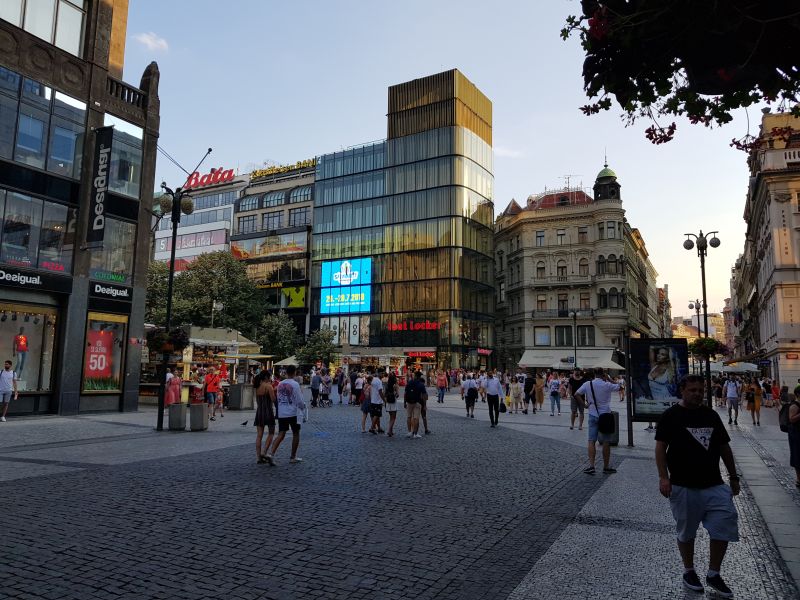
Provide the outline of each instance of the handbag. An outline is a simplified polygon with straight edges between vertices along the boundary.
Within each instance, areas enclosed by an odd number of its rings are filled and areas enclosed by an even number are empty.
[[[507,412],[506,406],[504,402],[500,402],[499,405],[499,411],[500,413],[504,413]]]
[[[613,434],[615,431],[615,421],[613,416],[610,412],[601,414],[598,406],[596,402],[596,398],[592,383],[590,380],[590,386],[592,393],[592,399],[595,405],[596,410],[598,413],[598,429],[599,433],[607,434]]]

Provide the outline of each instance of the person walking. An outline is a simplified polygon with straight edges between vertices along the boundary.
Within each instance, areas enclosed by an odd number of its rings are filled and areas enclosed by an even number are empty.
[[[345,378],[342,368],[337,368],[335,375],[334,380],[336,387],[340,405],[343,404],[343,398],[345,383]]]
[[[510,384],[511,407],[515,414],[524,412],[523,393],[523,388],[522,384],[517,377],[512,377]]]
[[[753,425],[760,426],[760,412],[763,390],[757,379],[755,379],[746,385],[744,394],[745,394],[746,403],[747,410],[751,413],[752,423]]]
[[[2,415],[0,415],[0,422],[6,422],[6,415],[13,395],[14,401],[18,399],[17,375],[12,369],[12,361],[7,359],[4,363],[4,369],[0,373],[0,402],[2,405]]]
[[[287,432],[291,427],[292,433],[292,441],[290,463],[298,463],[304,460],[296,455],[299,447],[301,426],[297,419],[298,411],[304,411],[306,407],[299,383],[295,380],[296,367],[290,364],[286,369],[287,378],[279,383],[276,391],[278,424],[278,435],[274,441],[270,452],[266,457],[271,466],[275,464],[274,457],[285,437]]]
[[[322,378],[319,371],[315,369],[312,374],[310,379],[311,399],[311,407],[313,408],[318,406],[320,393],[320,389],[322,381]]]
[[[210,366],[204,380],[204,388],[206,401],[212,413],[208,420],[215,421],[216,407],[217,401],[221,391],[220,383],[221,379],[215,368]]]
[[[551,410],[551,416],[554,416],[556,405],[558,409],[558,414],[560,417],[561,411],[560,394],[561,382],[558,376],[554,374],[548,384],[548,388],[550,396]]]
[[[543,373],[537,373],[535,381],[535,402],[538,406],[538,410],[542,410],[544,401],[544,391],[546,380]],[[536,412],[536,408],[534,405],[534,413]]]
[[[181,402],[181,390],[182,380],[175,372],[175,368],[169,367],[166,377],[167,377],[165,395],[165,406],[176,404]]]
[[[427,394],[421,371],[417,371],[409,379],[405,387],[404,404],[407,415],[407,426],[408,430],[407,437],[417,439],[422,437],[418,432],[419,428],[420,410],[420,401],[423,394]]]
[[[333,381],[327,369],[323,369],[319,388],[320,396],[320,405],[324,407],[330,406],[332,403],[330,399],[331,390],[332,390]]]
[[[800,489],[800,402],[795,394],[787,395],[787,401],[790,405],[788,415],[788,441],[790,449],[790,465],[795,469],[796,475],[796,480],[795,485]],[[788,387],[784,386],[788,391]]]
[[[254,425],[257,429],[256,447],[258,464],[270,463],[274,465],[270,452],[270,448],[274,438],[276,422],[275,417],[275,411],[276,393],[272,381],[272,375],[270,370],[262,370],[255,377],[253,381],[257,403]],[[265,428],[268,434],[262,450],[262,440]]]
[[[725,383],[723,391],[726,398],[728,409],[729,420],[728,425],[732,423],[738,425],[739,400],[742,394],[742,387],[735,377],[731,377]]]
[[[575,369],[572,376],[568,381],[567,387],[569,391],[571,415],[570,430],[574,430],[575,420],[579,415],[579,425],[578,429],[582,430],[584,419],[585,401],[577,397],[576,393],[584,383],[583,375],[581,369]]]
[[[497,427],[499,422],[499,407],[500,397],[503,392],[501,383],[496,374],[492,372],[486,382],[486,394],[491,426],[493,428]]]
[[[445,371],[439,371],[437,378],[436,385],[437,383],[438,398],[437,403],[444,403],[444,399],[448,386],[447,376]]]
[[[387,437],[394,437],[394,427],[397,416],[397,398],[399,393],[397,376],[394,372],[390,372],[387,378],[384,391],[385,395],[385,404],[387,412],[389,416],[389,423],[387,429]]]
[[[576,393],[579,398],[589,406],[588,439],[588,451],[589,465],[583,472],[590,475],[595,475],[596,444],[600,443],[602,447],[603,462],[604,466],[603,473],[609,475],[617,472],[611,465],[611,453],[610,444],[613,438],[614,430],[601,432],[599,427],[600,415],[611,414],[611,394],[619,390],[619,384],[610,381],[602,368],[594,368],[594,379],[583,383]]]
[[[370,412],[371,422],[370,433],[376,435],[385,431],[381,428],[382,413],[385,396],[382,381],[379,373],[368,378],[369,384],[367,389],[370,399]]]
[[[474,409],[476,401],[478,397],[478,387],[477,383],[473,378],[473,376],[470,372],[466,377],[462,384],[462,396],[464,400],[466,408],[466,413],[468,418],[474,418]]]
[[[717,597],[732,598],[733,594],[721,576],[720,571],[729,543],[738,541],[738,515],[731,497],[739,494],[740,488],[729,436],[718,414],[710,407],[704,405],[704,381],[700,375],[686,375],[679,381],[678,390],[681,401],[663,412],[657,426],[655,455],[659,478],[659,492],[669,499],[677,530],[677,544],[684,566],[683,583],[686,588],[701,593],[705,591],[694,568],[694,555],[696,533],[701,521],[710,538],[709,566],[706,576],[706,585],[714,590]],[[729,474],[730,487],[723,483],[719,466],[721,458]]]
[[[367,433],[366,424],[367,419],[370,413],[370,396],[368,392],[370,381],[370,376],[360,373],[356,381],[356,392],[357,402],[359,402],[362,415],[361,422],[362,433]]]

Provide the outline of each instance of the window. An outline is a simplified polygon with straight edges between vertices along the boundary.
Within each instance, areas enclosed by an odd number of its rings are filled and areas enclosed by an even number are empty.
[[[570,324],[569,326],[555,326],[555,346],[565,347],[569,346],[573,346],[573,339],[572,332],[573,328]]]
[[[544,245],[544,240],[545,232],[543,231],[536,231],[536,246],[539,247],[543,247]]]
[[[618,297],[617,289],[615,287],[611,287],[608,293],[609,304],[609,308],[619,308]]]
[[[557,276],[561,279],[566,279],[567,275],[567,265],[565,260],[562,259],[557,261]]]
[[[536,306],[537,310],[546,310],[547,308],[547,296],[545,295],[538,295],[537,298],[537,304]]]
[[[544,279],[546,275],[545,274],[545,264],[542,260],[537,263],[536,270],[536,278],[539,279]]]
[[[2,238],[2,250],[0,254],[0,260],[5,263],[23,267],[36,267],[42,216],[42,201],[25,195],[10,192],[6,194]]]
[[[139,198],[140,183],[142,164],[142,148],[143,130],[135,125],[107,113],[104,117],[104,126],[114,125],[109,176],[109,190],[116,193],[135,198]]]
[[[261,195],[252,195],[244,197],[240,200],[239,211],[242,212],[258,209],[260,206]]]
[[[289,210],[289,226],[292,227],[311,225],[311,209],[310,205],[305,207],[292,209]]]
[[[276,191],[274,192],[270,192],[264,195],[263,206],[267,208],[279,206],[284,204],[285,195],[285,191]]]
[[[579,325],[577,328],[577,345],[583,347],[591,347],[595,346],[595,333],[594,326],[590,325]]]
[[[132,281],[134,254],[130,249],[135,248],[136,238],[136,225],[106,216],[104,242],[103,247],[91,251],[90,268],[90,278],[128,285]]]
[[[600,255],[597,262],[597,274],[600,275],[605,275],[606,273],[606,261],[604,256]]]
[[[625,289],[624,288],[620,289],[618,296],[619,298],[619,307],[624,309],[627,306]]]
[[[598,232],[598,239],[601,240],[605,239],[605,233],[604,222],[603,224],[602,222],[597,224]]]
[[[518,234],[516,237],[516,249],[519,250],[521,246],[520,236]]]
[[[312,200],[312,186],[302,186],[293,189],[290,193],[289,199],[289,203],[296,203],[310,201]]]
[[[81,56],[81,49],[83,33],[84,12],[73,4],[84,5],[80,0],[73,0],[65,1],[61,0],[58,5],[58,10],[55,35],[55,45],[60,48],[77,56]]]
[[[565,241],[566,234],[566,230],[564,229],[559,229],[556,231],[557,243],[559,245],[564,245]]]
[[[606,239],[615,239],[616,237],[615,230],[617,225],[612,221],[608,221],[606,224]]]
[[[519,264],[517,264],[516,269],[516,279],[517,283],[520,283],[522,281],[521,274],[521,268]]]
[[[588,243],[588,227],[584,226],[578,228],[578,243]]]
[[[71,122],[58,117],[53,117],[50,133],[50,144],[47,163],[47,170],[54,173],[76,179],[80,177],[81,162],[83,147],[84,125]]]
[[[281,228],[282,215],[282,211],[276,211],[272,212],[266,213],[263,216],[262,225],[262,229],[267,230],[276,230]]]
[[[608,307],[608,296],[606,290],[601,288],[598,294],[598,308],[604,309]]]
[[[551,341],[550,336],[550,327],[534,327],[534,346],[550,346]]]
[[[89,312],[87,321],[86,340],[82,388],[84,392],[98,392],[121,391],[122,387],[122,374],[128,316]]]
[[[248,215],[250,216],[239,217],[237,227],[237,233],[248,233],[256,231],[256,215]]]
[[[18,101],[0,94],[0,157],[7,158],[12,158],[14,149],[14,140],[18,116]],[[0,78],[0,91],[3,91],[2,82]],[[2,75],[2,68],[0,68],[0,75]]]
[[[38,37],[76,56],[81,56],[85,15],[85,0],[3,0],[0,4],[0,19],[4,19]]]
[[[564,293],[558,293],[558,311],[567,311],[569,307],[568,306],[568,294]]]
[[[580,310],[590,310],[590,293],[586,292],[580,292]]]
[[[38,260],[38,268],[59,272],[71,272],[76,230],[77,209],[45,201],[43,211],[42,224],[40,232]]]
[[[587,258],[583,258],[579,260],[579,275],[584,276],[589,276],[589,262]]]
[[[615,255],[613,253],[608,257],[606,269],[608,274],[617,274],[617,260]]]
[[[20,392],[31,391],[47,391],[52,390],[54,343],[58,312],[54,309],[33,304],[11,303],[2,302],[0,307],[0,350],[3,356],[12,361],[12,369],[16,372],[18,379],[17,387]]]
[[[501,303],[505,302],[505,295],[506,297],[505,288],[505,282],[500,282],[499,285],[499,303]]]
[[[19,110],[17,138],[14,156],[14,160],[38,168],[45,168],[45,151],[49,121],[49,115],[44,111],[22,102]]]

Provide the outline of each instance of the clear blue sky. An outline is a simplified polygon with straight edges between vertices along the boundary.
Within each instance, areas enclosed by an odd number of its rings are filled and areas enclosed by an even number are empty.
[[[745,226],[742,218],[748,177],[744,153],[728,147],[731,139],[746,134],[748,125],[744,111],[723,129],[709,130],[680,121],[676,141],[656,147],[644,138],[645,121],[626,129],[616,111],[585,118],[577,108],[587,102],[582,92],[582,54],[577,40],[561,41],[559,34],[566,15],[579,12],[578,1],[512,2],[406,0],[402,3],[350,0],[287,2],[267,0],[130,0],[125,80],[137,84],[145,65],[156,59],[161,70],[161,145],[190,170],[210,145],[215,151],[203,167],[219,166],[246,169],[266,161],[288,163],[386,136],[387,86],[456,67],[494,102],[495,210],[499,213],[513,197],[523,202],[528,195],[565,184],[562,176],[570,174],[572,183],[591,187],[607,150],[609,164],[618,174],[628,221],[642,232],[661,284],[669,284],[674,315],[689,315],[687,303],[702,293],[697,255],[682,248],[684,232],[718,229],[722,247],[710,251],[707,263],[709,310],[720,311],[729,292],[730,268],[743,247]],[[157,182],[182,183],[180,172],[159,155]],[[760,111],[750,110],[751,133],[758,130]]]

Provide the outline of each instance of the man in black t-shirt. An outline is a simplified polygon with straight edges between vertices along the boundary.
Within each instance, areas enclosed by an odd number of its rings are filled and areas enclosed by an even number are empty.
[[[703,587],[694,569],[694,544],[696,532],[701,522],[708,532],[710,539],[710,558],[706,582],[721,598],[732,598],[733,594],[721,577],[720,570],[729,542],[738,541],[738,516],[731,497],[739,494],[739,478],[736,473],[733,455],[729,443],[730,439],[718,414],[712,409],[704,405],[704,382],[702,376],[686,375],[679,383],[680,402],[666,410],[659,421],[656,433],[656,459],[660,482],[660,493],[669,499],[677,527],[678,548],[684,564],[683,582],[687,588],[697,592],[704,592]],[[723,483],[719,466],[720,457],[729,473],[730,488]]]
[[[569,378],[568,383],[569,392],[571,400],[571,419],[570,430],[573,430],[576,418],[579,413],[579,430],[582,430],[584,419],[585,402],[583,398],[579,398],[574,395],[585,381],[582,373],[580,369],[575,369],[573,375]]]

